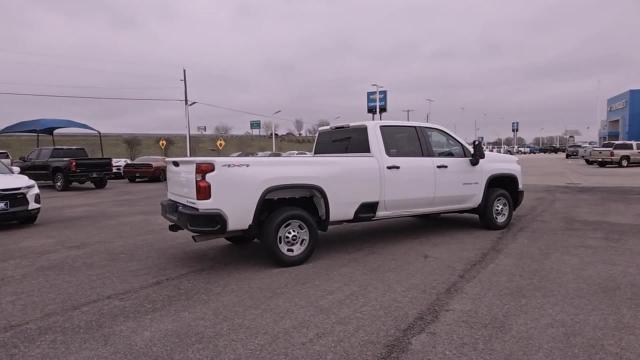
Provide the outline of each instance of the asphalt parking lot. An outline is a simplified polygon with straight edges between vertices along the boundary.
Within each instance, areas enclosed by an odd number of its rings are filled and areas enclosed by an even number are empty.
[[[170,233],[159,213],[159,201],[165,197],[165,184],[111,181],[106,190],[94,190],[88,185],[63,194],[43,187],[43,210],[36,226],[0,226],[0,354],[6,359],[138,359],[143,358],[278,359],[640,359],[640,199],[640,167],[622,169],[589,167],[583,162],[550,155],[531,155],[521,157],[526,185],[525,200],[507,231],[484,231],[473,215],[447,215],[435,220],[401,219],[334,227],[322,237],[311,262],[295,268],[276,268],[255,243],[241,248],[220,240],[194,244],[186,233]]]

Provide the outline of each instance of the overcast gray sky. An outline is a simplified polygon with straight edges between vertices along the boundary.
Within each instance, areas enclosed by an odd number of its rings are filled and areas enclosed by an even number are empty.
[[[340,122],[367,120],[365,93],[375,81],[389,90],[389,110],[385,119],[405,119],[402,109],[415,109],[411,120],[424,120],[427,107],[424,98],[433,98],[432,119],[470,139],[473,135],[473,119],[479,120],[480,134],[490,139],[510,134],[510,121],[520,120],[522,135],[529,140],[540,133],[555,134],[567,128],[585,130],[589,125],[594,139],[598,118],[604,118],[606,98],[631,88],[640,88],[640,58],[639,35],[640,0],[593,0],[377,1],[305,1],[299,0],[239,1],[145,1],[111,0],[98,5],[96,1],[50,1],[4,0],[0,5],[0,91],[8,91],[83,95],[182,98],[181,70],[187,68],[191,99],[265,114],[281,109],[283,118],[302,118],[308,123],[341,116]],[[183,104],[74,100],[0,96],[0,128],[17,121],[42,117],[59,117],[84,121],[105,132],[184,132]],[[225,123],[233,125],[235,133],[248,130],[248,121],[259,117],[196,105],[191,108],[192,126]],[[283,120],[284,129],[293,126]]]

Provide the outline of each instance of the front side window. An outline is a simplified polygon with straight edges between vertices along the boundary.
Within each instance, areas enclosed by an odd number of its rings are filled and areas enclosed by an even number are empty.
[[[381,126],[381,132],[386,154],[390,157],[422,157],[423,155],[418,133],[416,128],[412,126]]]
[[[32,161],[35,160],[39,151],[39,149],[34,149],[26,156],[26,160],[28,161]]]
[[[37,156],[37,160],[48,160],[51,154],[52,150],[53,149],[48,149],[44,148],[42,149],[41,149]]]
[[[420,128],[423,132],[425,138],[432,151],[433,157],[443,157],[464,158],[469,156],[469,151],[458,141],[450,135],[438,129],[424,127]]]

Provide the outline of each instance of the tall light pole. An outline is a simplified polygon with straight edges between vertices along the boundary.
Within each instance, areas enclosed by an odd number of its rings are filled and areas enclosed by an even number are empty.
[[[410,112],[416,111],[412,109],[404,109],[406,110],[401,110],[401,111],[406,113],[407,115],[407,120],[409,123],[410,119]]]
[[[189,107],[194,104],[189,104],[188,96],[187,83],[186,69],[183,68],[183,77],[181,80],[184,85],[184,103],[185,107],[186,131],[186,141],[187,153],[187,157],[191,157],[191,149],[190,132],[190,128]]]
[[[275,142],[275,115],[281,112],[281,110],[276,110],[272,115],[272,152],[274,152],[276,151]]]
[[[435,100],[428,98],[427,97],[426,101],[428,104],[428,109],[426,118],[426,122],[428,123],[430,122],[431,106],[431,105]]]
[[[379,116],[379,120],[381,120],[380,107],[380,89],[385,87],[381,86],[383,85],[375,84],[376,83],[370,85],[376,88],[376,112]]]
[[[541,128],[540,130],[539,147],[542,148],[542,140],[544,128]]]

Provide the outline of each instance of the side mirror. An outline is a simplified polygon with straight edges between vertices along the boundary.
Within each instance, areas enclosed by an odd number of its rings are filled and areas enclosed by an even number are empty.
[[[21,170],[19,167],[12,166],[11,168],[14,174],[20,174]]]
[[[473,150],[472,156],[471,157],[470,162],[472,166],[476,166],[479,164],[480,160],[485,158],[484,148],[483,147],[482,142],[478,141],[479,140],[474,140],[472,144]]]

